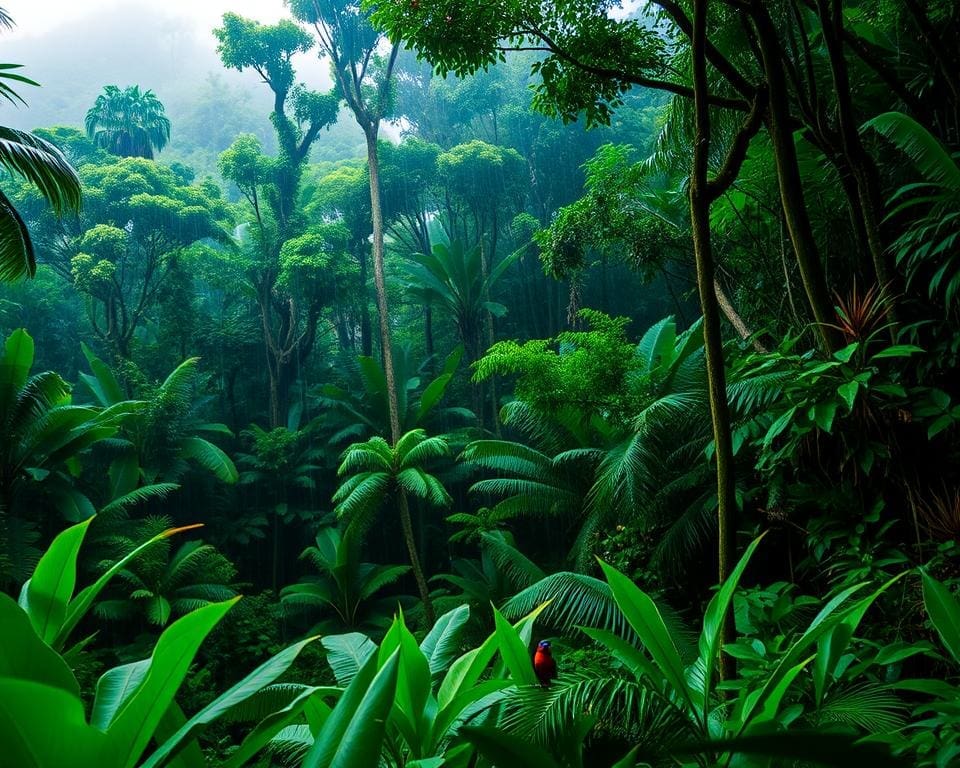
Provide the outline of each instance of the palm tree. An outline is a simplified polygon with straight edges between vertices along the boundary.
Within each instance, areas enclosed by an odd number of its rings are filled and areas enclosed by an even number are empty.
[[[141,91],[138,85],[129,86],[122,90],[117,85],[107,85],[86,114],[85,125],[88,136],[100,147],[120,157],[139,157],[153,159],[155,149],[158,153],[166,146],[170,137],[170,120],[166,117],[164,107],[152,90]]]
[[[428,437],[423,429],[415,429],[401,436],[394,447],[380,436],[352,445],[344,452],[338,475],[345,478],[332,499],[337,503],[335,514],[348,520],[348,531],[352,529],[362,532],[370,526],[375,515],[388,500],[396,500],[403,533],[413,571],[424,606],[428,624],[432,624],[434,618],[429,592],[419,558],[410,515],[407,494],[413,495],[437,506],[448,506],[452,500],[442,483],[423,468],[429,461],[449,454],[449,448],[444,437]]]
[[[331,525],[320,529],[316,535],[316,546],[307,547],[299,558],[309,563],[317,573],[284,588],[280,595],[285,610],[299,612],[326,611],[326,616],[309,632],[326,634],[359,630],[382,629],[396,608],[397,598],[375,598],[378,592],[410,571],[410,566],[374,564],[360,561],[360,538],[349,530],[344,533]]]
[[[81,185],[76,173],[59,149],[52,144],[34,135],[0,125],[0,166],[9,173],[19,175],[35,186],[58,215],[68,210],[79,210],[81,202]],[[33,244],[26,224],[7,196],[0,189],[0,281],[10,281],[35,274],[36,266]],[[12,71],[22,65],[2,63],[0,67],[0,96],[15,104],[25,102],[6,81],[36,86],[36,82]],[[0,7],[0,27],[12,28],[12,18]]]
[[[506,306],[489,300],[493,287],[503,274],[520,256],[522,249],[503,259],[484,278],[480,246],[466,249],[458,240],[449,244],[441,243],[434,245],[430,254],[414,253],[403,267],[407,273],[406,291],[425,304],[442,306],[456,323],[459,337],[466,350],[469,363],[477,359],[482,343],[483,321],[487,313],[500,317],[506,312]]]

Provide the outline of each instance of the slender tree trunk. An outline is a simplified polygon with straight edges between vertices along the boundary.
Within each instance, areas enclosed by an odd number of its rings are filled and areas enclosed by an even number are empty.
[[[387,387],[389,419],[392,442],[395,446],[401,435],[401,428],[398,409],[397,390],[394,371],[387,291],[386,291],[384,267],[384,233],[380,195],[377,132],[376,125],[365,129],[368,156],[373,236],[372,251],[376,297],[378,310],[381,345],[381,353]]]
[[[843,152],[850,166],[853,177],[867,245],[872,259],[876,281],[881,287],[890,284],[893,272],[882,234],[882,225],[884,206],[880,193],[880,181],[876,166],[863,147],[853,109],[848,71],[842,38],[843,26],[841,0],[817,0],[817,7],[824,39],[828,52],[837,103],[837,114]]]
[[[402,529],[410,560],[413,567],[413,572],[425,611],[427,625],[432,626],[435,621],[435,615],[429,593],[429,588],[420,564],[408,501],[406,493],[401,490],[399,494],[400,516]]]
[[[368,278],[368,260],[366,254],[361,251],[359,261],[360,297],[360,321],[361,343],[361,353],[368,357],[372,356],[372,333],[369,308],[367,298],[366,286]],[[365,250],[366,244],[364,243],[361,247]]]
[[[777,172],[780,195],[788,231],[798,263],[807,298],[824,347],[828,352],[836,347],[835,334],[829,326],[834,320],[833,307],[804,197],[790,114],[788,86],[781,57],[781,49],[775,28],[765,5],[759,0],[754,0],[750,7],[750,14],[754,21],[764,69],[769,90],[769,103],[766,121]]]
[[[424,304],[424,321],[425,349],[429,362],[431,372],[435,374],[436,370],[436,362],[434,358],[435,353],[433,329],[433,316],[431,304]]]
[[[374,277],[378,310],[382,358],[387,387],[391,442],[395,447],[401,436],[401,431],[389,320],[389,313],[384,271],[384,234],[380,195],[377,138],[377,128],[375,124],[365,128],[369,168],[373,238],[373,257]],[[399,499],[401,524],[412,567],[429,624],[433,624],[434,614],[426,581],[417,551],[406,492],[400,490]]]
[[[749,142],[759,127],[761,111],[761,94],[757,95],[750,116],[739,132],[715,181],[708,181],[711,129],[707,72],[706,35],[708,0],[695,0],[692,35],[692,51],[695,127],[694,155],[690,181],[690,211],[698,290],[702,311],[709,400],[715,448],[718,508],[718,578],[722,584],[730,575],[736,555],[735,536],[736,506],[734,468],[730,420],[726,390],[723,350],[715,268],[711,245],[710,210],[712,201],[733,183],[746,155]],[[721,653],[720,672],[722,679],[730,679],[735,673],[734,659]],[[722,633],[725,643],[735,639],[731,611],[723,617]]]

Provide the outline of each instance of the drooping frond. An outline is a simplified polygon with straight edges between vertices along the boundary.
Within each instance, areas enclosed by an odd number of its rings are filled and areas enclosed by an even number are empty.
[[[35,135],[0,125],[0,165],[8,171],[20,175],[37,188],[57,214],[80,209],[82,197],[80,181],[74,169],[55,145]]]
[[[449,455],[449,447],[447,441],[442,437],[424,437],[411,447],[403,446],[399,442],[396,450],[401,459],[401,468],[417,467],[429,460]]]
[[[538,606],[550,601],[537,620],[563,634],[571,634],[576,627],[585,626],[610,630],[625,637],[633,635],[606,582],[588,575],[566,571],[562,571],[546,576],[522,590],[508,600],[502,607],[503,614],[514,619],[524,616]]]
[[[833,692],[826,700],[816,714],[820,723],[836,723],[856,728],[870,734],[892,733],[898,731],[905,723],[909,710],[901,700],[888,688],[879,684],[866,683],[861,685],[855,685]]]
[[[865,123],[862,130],[872,128],[892,142],[912,160],[926,180],[953,190],[960,190],[960,168],[947,149],[925,128],[912,118],[901,112],[892,111],[878,115]]]
[[[228,484],[236,483],[239,477],[237,469],[232,460],[222,449],[203,438],[192,436],[184,437],[180,442],[181,454],[185,459],[192,459],[211,472],[221,481]]]
[[[448,506],[453,500],[440,481],[432,475],[418,468],[408,468],[399,472],[396,479],[399,486],[414,495],[427,501],[436,506]]]
[[[365,576],[360,587],[359,600],[367,600],[384,587],[397,581],[411,570],[411,566],[403,565],[373,565]]]
[[[365,472],[355,476],[340,487],[332,499],[337,503],[335,510],[338,517],[350,519],[351,524],[358,524],[361,529],[365,529],[373,512],[381,506],[385,499],[390,483],[390,477],[383,473],[375,473]]]
[[[339,476],[359,471],[374,471],[391,472],[393,465],[393,452],[385,440],[380,437],[374,437],[364,443],[359,443],[349,446],[342,455],[338,472]]]
[[[101,515],[124,513],[131,507],[155,499],[162,499],[180,488],[179,484],[169,483],[158,483],[140,487],[112,501],[101,509]]]
[[[543,570],[516,548],[503,532],[483,532],[481,536],[481,545],[501,572],[514,584],[520,587],[524,587],[545,577]]]

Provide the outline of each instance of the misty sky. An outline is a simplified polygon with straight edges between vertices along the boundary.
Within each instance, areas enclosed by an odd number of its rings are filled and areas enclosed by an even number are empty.
[[[114,15],[127,15],[122,12],[139,3],[131,0],[0,0],[0,7],[4,7],[16,21],[17,27],[14,32],[4,34],[9,39],[43,35],[59,27],[63,27],[86,17],[102,17],[106,24]],[[273,22],[288,15],[282,0],[164,0],[149,4],[152,10],[160,11],[174,19],[183,20],[200,36],[211,36],[211,30],[218,24],[223,13],[229,10],[265,22]]]

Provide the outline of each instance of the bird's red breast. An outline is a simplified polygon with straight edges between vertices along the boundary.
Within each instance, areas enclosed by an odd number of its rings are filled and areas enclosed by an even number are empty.
[[[557,677],[556,663],[548,649],[538,648],[535,654],[533,663],[535,672],[538,679],[542,685],[548,686],[551,680]]]

